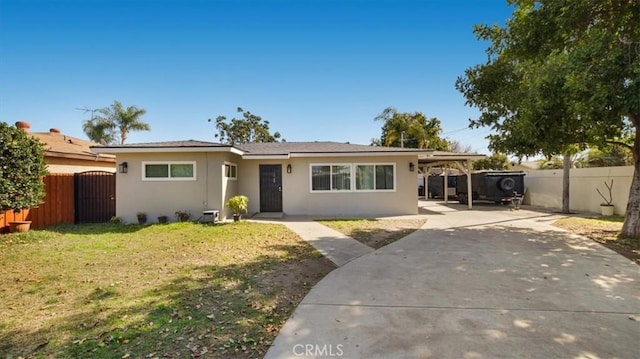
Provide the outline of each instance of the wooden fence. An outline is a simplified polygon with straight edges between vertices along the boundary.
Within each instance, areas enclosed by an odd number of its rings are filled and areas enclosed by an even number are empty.
[[[11,210],[0,214],[0,233],[6,233],[9,229],[9,222],[18,221],[32,221],[31,228],[39,228],[51,225],[63,223],[74,224],[74,174],[49,174],[44,179],[46,195],[43,203],[37,207],[15,213]]]

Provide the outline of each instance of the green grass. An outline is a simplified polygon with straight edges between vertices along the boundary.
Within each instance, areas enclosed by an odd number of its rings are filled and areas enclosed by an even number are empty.
[[[200,355],[207,357],[262,357],[281,326],[307,291],[333,267],[312,248],[284,226],[241,222],[236,224],[210,225],[187,223],[142,226],[109,224],[53,227],[46,230],[0,236],[0,336],[0,358],[13,356],[71,358],[171,357],[178,358]]]
[[[319,223],[334,229],[375,249],[380,248],[396,241],[408,235],[418,229],[425,223],[425,219],[386,219],[382,220],[374,219],[340,219],[336,220],[320,220]]]

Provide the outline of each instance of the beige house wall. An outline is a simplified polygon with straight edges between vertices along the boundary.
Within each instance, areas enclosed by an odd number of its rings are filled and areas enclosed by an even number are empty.
[[[326,218],[416,214],[418,210],[417,199],[416,172],[409,172],[409,163],[413,162],[417,166],[417,156],[355,156],[345,157],[292,158],[288,160],[243,160],[239,167],[238,193],[243,194],[249,197],[249,213],[253,214],[260,211],[259,174],[259,164],[280,164],[282,168],[282,185],[283,213],[293,215],[303,215],[322,216]],[[386,164],[395,164],[395,192],[362,192],[352,191],[323,193],[311,192],[310,183],[310,164],[367,164],[365,163]],[[292,167],[292,173],[287,173],[286,169],[289,163]]]
[[[47,168],[50,174],[77,173],[91,171],[99,171],[116,172],[116,167],[115,162],[94,161],[53,157],[46,157]]]
[[[223,216],[224,203],[227,198],[235,194],[237,183],[223,177],[224,161],[237,162],[239,157],[229,153],[119,153],[117,163],[128,162],[128,174],[117,173],[116,186],[117,199],[116,204],[116,215],[122,217],[125,222],[136,222],[136,213],[143,212],[147,214],[149,222],[157,222],[157,216],[167,216],[170,221],[175,221],[175,211],[189,211],[195,220],[201,216],[204,209],[220,209]],[[146,161],[194,161],[196,165],[196,180],[178,180],[146,181],[142,179],[142,163]]]
[[[597,188],[607,197],[608,191],[604,184],[605,180],[609,183],[613,178],[613,201],[615,214],[624,214],[626,208],[633,171],[633,166],[607,167],[571,169],[570,174],[570,207],[571,211],[600,213],[600,204],[604,201],[596,191]],[[525,177],[525,185],[527,189],[525,204],[555,209],[562,209],[562,169],[556,170],[540,170],[528,171]]]

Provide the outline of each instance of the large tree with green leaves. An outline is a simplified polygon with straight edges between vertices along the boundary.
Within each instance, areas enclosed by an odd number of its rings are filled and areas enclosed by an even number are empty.
[[[151,127],[140,119],[146,113],[145,109],[134,106],[125,107],[118,101],[114,101],[114,103],[108,107],[96,110],[99,114],[84,122],[83,126],[83,130],[92,141],[103,144],[108,144],[120,142],[120,144],[124,144],[128,138],[128,134],[132,131],[150,131]]]
[[[622,234],[629,237],[640,237],[640,25],[640,0],[508,0],[515,10],[504,26],[477,25],[474,30],[478,38],[489,42],[487,62],[466,70],[465,75],[457,80],[456,87],[466,97],[467,103],[482,110],[479,118],[471,121],[472,127],[487,126],[496,132],[489,136],[490,148],[495,151],[510,153],[520,157],[539,155],[562,155],[566,158],[591,145],[602,146],[608,143],[615,143],[631,149],[633,154],[634,171]],[[622,140],[628,127],[632,129],[632,145]]]
[[[0,122],[0,157],[2,161],[0,167],[0,211],[12,210],[18,211],[39,205],[45,197],[44,183],[41,178],[47,174],[44,156],[44,147],[38,140],[21,129],[11,126],[4,122]]]
[[[443,150],[444,151],[448,150],[448,144],[446,140],[440,137],[442,130],[440,120],[436,118],[427,118],[423,113],[419,112],[410,113],[406,112],[398,112],[394,107],[388,107],[381,113],[374,118],[375,121],[383,121],[381,139],[375,139],[371,142],[382,146],[393,147],[403,147],[425,149]]]
[[[499,153],[495,153],[491,155],[491,156],[474,161],[472,165],[474,170],[508,170],[510,167],[510,163],[506,155]]]
[[[279,132],[271,134],[269,126],[269,121],[264,120],[260,117],[248,111],[244,111],[241,107],[237,107],[237,112],[242,114],[242,117],[238,118],[235,117],[229,120],[224,116],[221,115],[216,118],[215,123],[218,133],[214,136],[219,139],[221,143],[234,145],[246,143],[261,142],[277,142],[281,140],[281,136]],[[208,121],[213,122],[210,118]]]

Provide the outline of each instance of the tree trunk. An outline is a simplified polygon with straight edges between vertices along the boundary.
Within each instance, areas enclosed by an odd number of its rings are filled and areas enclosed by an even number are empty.
[[[571,159],[571,155],[565,154],[563,158],[563,178],[562,185],[563,183],[562,200],[562,213],[566,214],[570,213],[570,177]]]
[[[640,242],[640,118],[633,116],[629,116],[635,127],[635,136],[633,148],[633,153],[634,171],[626,210],[625,219],[621,232],[621,236],[637,239],[637,242]]]

